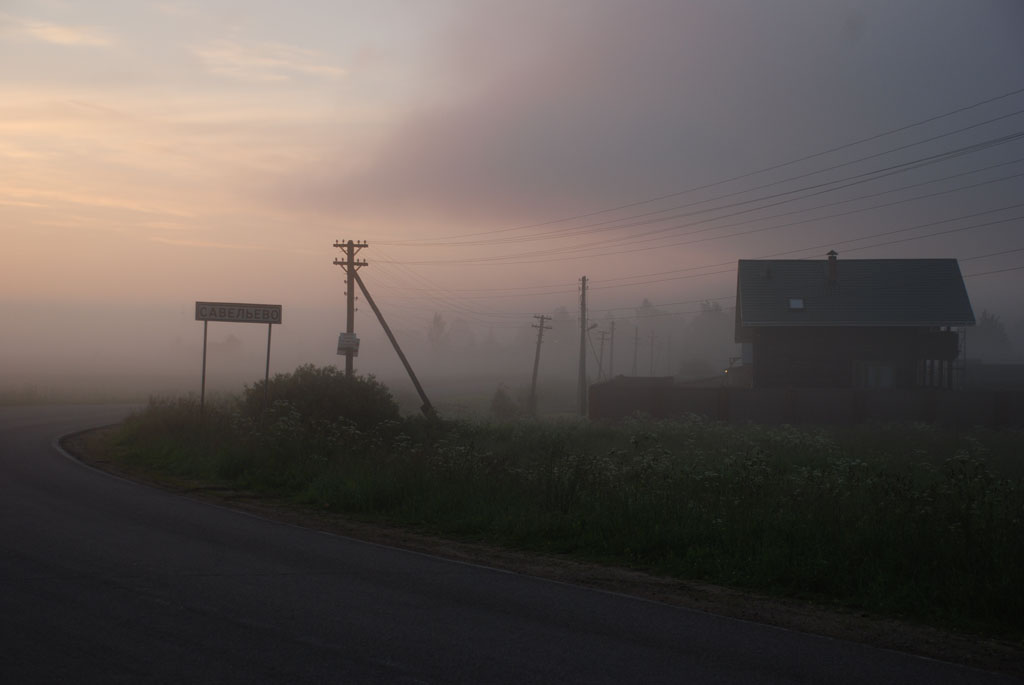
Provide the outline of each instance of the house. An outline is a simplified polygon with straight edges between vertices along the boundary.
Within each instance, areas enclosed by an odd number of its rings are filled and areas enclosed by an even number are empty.
[[[868,259],[840,260],[833,250],[825,260],[739,260],[738,267],[735,318],[735,340],[744,344],[744,362],[752,365],[751,385],[756,388],[954,387],[958,383],[955,362],[961,356],[958,330],[976,322],[956,259]]]

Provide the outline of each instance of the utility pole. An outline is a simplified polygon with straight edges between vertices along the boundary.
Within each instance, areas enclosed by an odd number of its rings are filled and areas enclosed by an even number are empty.
[[[603,354],[605,341],[608,334],[607,331],[601,330],[600,333],[600,343],[598,357],[598,381],[602,380],[604,377]]]
[[[347,324],[345,338],[339,341],[339,355],[343,349],[346,359],[346,376],[353,376],[353,359],[358,349],[358,339],[354,336],[355,288],[359,287],[404,366],[423,403],[420,410],[430,419],[436,418],[436,413],[386,321],[357,272],[360,267],[368,265],[365,260],[356,260],[355,256],[359,250],[368,247],[368,243],[349,240],[342,242],[336,241],[333,247],[345,250],[345,261],[335,259],[333,263],[345,269],[347,277]]]
[[[355,255],[363,248],[368,247],[368,243],[349,240],[345,242],[336,241],[333,247],[345,250],[346,261],[334,260],[334,264],[340,266],[347,272],[347,300],[346,333],[348,338],[352,339],[354,335],[354,318],[355,308],[354,304],[355,280],[357,268],[368,265],[365,260],[356,260]],[[348,377],[354,374],[353,361],[355,350],[351,347],[345,352],[346,362],[345,370]]]
[[[638,372],[637,369],[638,347],[639,341],[639,328],[636,324],[634,327],[635,331],[634,340],[633,361],[632,366],[632,376],[636,377]]]
[[[672,336],[669,332],[666,345],[666,354],[665,358],[666,368],[666,375],[670,376],[674,375],[672,368]]]
[[[581,416],[586,416],[587,404],[586,360],[587,322],[587,307],[586,303],[587,277],[583,276],[581,280],[580,319],[580,336],[579,359],[578,382],[578,408]]]
[[[649,372],[649,376],[654,376],[655,366],[655,334],[653,329],[650,334],[650,349]]]
[[[614,352],[615,330],[615,321],[612,319],[610,326],[610,345],[609,368],[609,379],[614,378],[614,361],[615,357]]]
[[[529,400],[529,409],[532,416],[536,416],[536,389],[542,340],[544,330],[550,330],[551,326],[546,326],[545,322],[550,318],[545,315],[535,315],[534,318],[539,320],[539,324],[533,324],[532,327],[538,329],[535,358],[534,362]]]

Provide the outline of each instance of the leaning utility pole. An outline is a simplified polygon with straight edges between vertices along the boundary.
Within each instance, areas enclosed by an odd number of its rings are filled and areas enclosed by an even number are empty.
[[[377,317],[384,331],[404,366],[423,403],[421,410],[426,417],[432,419],[436,418],[436,413],[425,392],[381,312],[367,290],[360,276],[353,271],[354,280],[359,287],[371,308]]]
[[[335,242],[333,247],[344,249],[346,256],[345,261],[334,260],[333,264],[341,266],[347,273],[347,301],[346,332],[349,346],[345,352],[346,362],[345,370],[347,376],[352,376],[354,372],[353,365],[353,358],[357,348],[354,335],[354,318],[355,308],[354,304],[355,278],[357,269],[368,264],[363,260],[356,260],[355,255],[363,248],[367,247],[368,243],[349,240],[345,242]]]
[[[538,329],[535,358],[534,362],[529,400],[529,409],[531,416],[536,416],[536,389],[542,340],[544,330],[549,330],[552,328],[544,323],[550,318],[545,315],[535,315],[534,318],[539,320],[539,324],[533,324],[532,327]]]
[[[580,318],[580,337],[578,383],[578,409],[581,416],[586,416],[587,408],[586,356],[586,346],[588,329],[587,326],[587,308],[586,304],[587,276],[582,276],[581,281]]]

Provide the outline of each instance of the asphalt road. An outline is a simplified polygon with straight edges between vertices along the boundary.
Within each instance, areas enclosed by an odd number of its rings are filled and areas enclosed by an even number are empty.
[[[0,682],[7,683],[378,683],[979,683],[1016,681],[954,665],[431,557],[268,521],[111,477],[74,461],[55,446],[57,436],[119,419],[126,407],[44,406],[0,408]]]

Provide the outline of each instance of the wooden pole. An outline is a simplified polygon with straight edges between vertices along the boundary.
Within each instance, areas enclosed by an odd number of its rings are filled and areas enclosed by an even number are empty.
[[[272,324],[268,324],[268,329],[267,348],[265,372],[265,381],[264,404],[263,408],[265,413],[268,407],[269,381],[269,369],[271,349],[271,344]]]
[[[363,293],[366,300],[377,317],[411,379],[423,403],[421,410],[428,418],[436,418],[436,412],[426,395],[412,368],[400,347],[390,328],[357,272],[353,269],[349,272]]]
[[[586,343],[588,331],[587,324],[587,306],[586,302],[587,282],[588,278],[584,275],[581,279],[580,320],[580,336],[577,403],[580,416],[586,416],[587,411],[586,353]]]
[[[531,386],[529,398],[529,409],[531,416],[536,416],[536,389],[542,340],[544,330],[550,329],[550,327],[545,325],[545,321],[549,318],[545,315],[534,316],[539,320],[539,325],[533,325],[534,328],[538,328],[538,336],[536,346],[535,358],[533,368]]]
[[[347,303],[346,332],[350,335],[354,333],[354,279],[356,271],[354,259],[355,253],[355,246],[354,241],[348,240],[345,246],[346,254],[347,292]],[[353,356],[353,352],[350,348],[345,355],[346,360],[345,365],[346,376],[350,377],[354,374]]]
[[[204,320],[203,348],[202,365],[200,410],[200,420],[202,420],[204,411],[205,397],[206,368],[207,352],[207,344],[208,322]]]

